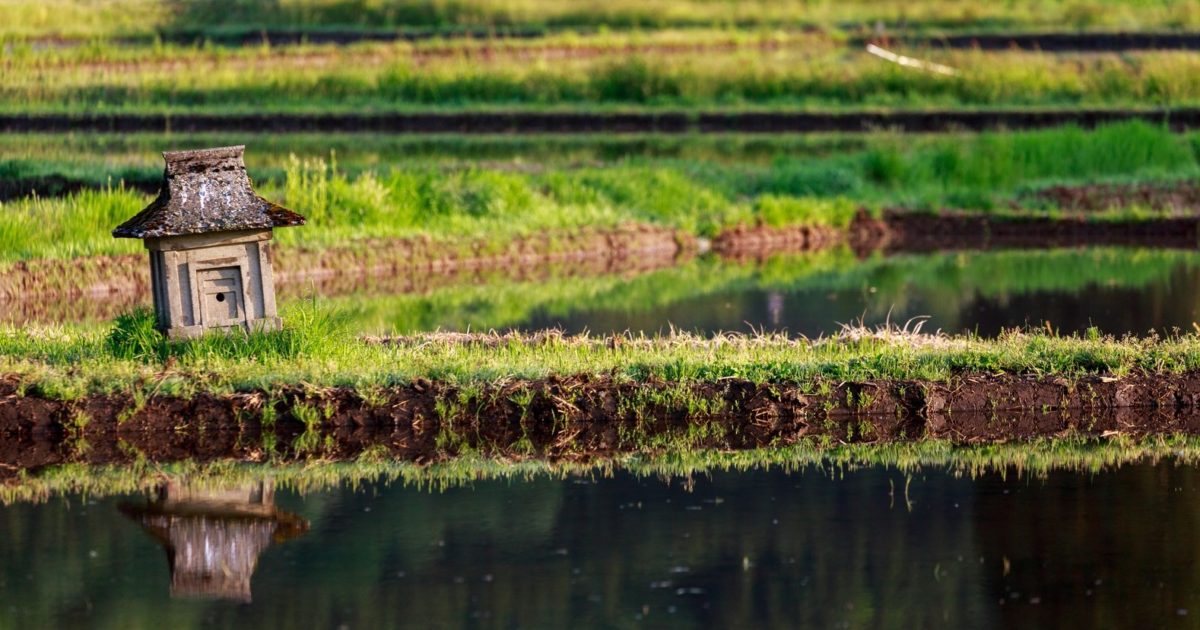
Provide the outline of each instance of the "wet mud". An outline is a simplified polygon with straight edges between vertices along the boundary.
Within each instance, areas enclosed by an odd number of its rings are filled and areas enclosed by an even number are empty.
[[[497,383],[468,388],[420,379],[408,385],[374,390],[294,388],[223,395],[201,394],[188,398],[149,396],[139,400],[129,394],[95,395],[72,401],[50,400],[12,376],[0,378],[0,469],[13,471],[69,462],[107,463],[137,460],[307,458],[350,459],[367,452],[413,462],[441,461],[464,453],[513,458],[578,459],[667,448],[746,449],[815,441],[819,444],[871,443],[941,439],[964,445],[1059,437],[1200,434],[1200,372],[1074,378],[970,374],[942,382],[886,380],[858,382],[755,383],[734,378],[716,382],[616,381],[607,377],[577,376]],[[707,410],[697,411],[695,400],[709,401]]]

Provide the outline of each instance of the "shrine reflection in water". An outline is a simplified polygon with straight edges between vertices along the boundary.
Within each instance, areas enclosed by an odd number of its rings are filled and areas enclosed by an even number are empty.
[[[122,503],[119,507],[122,513],[138,523],[161,544],[167,554],[171,575],[171,595],[226,598],[251,602],[251,578],[260,556],[269,546],[302,535],[308,528],[308,523],[294,514],[277,509],[274,500],[274,483],[269,480],[261,480],[236,488],[208,488],[177,481],[168,481],[153,492],[152,498],[143,503]]]

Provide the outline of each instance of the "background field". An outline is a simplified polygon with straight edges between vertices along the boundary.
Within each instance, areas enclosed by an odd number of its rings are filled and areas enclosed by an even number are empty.
[[[538,32],[548,29],[636,29],[727,26],[786,28],[870,29],[880,23],[893,28],[945,31],[959,29],[981,30],[1123,28],[1128,29],[1183,28],[1200,24],[1200,7],[1192,0],[1130,0],[1050,1],[1016,0],[1000,3],[973,0],[918,0],[903,2],[888,0],[796,0],[729,2],[722,0],[619,0],[601,3],[583,3],[560,0],[420,0],[398,3],[375,0],[277,0],[265,3],[248,0],[101,0],[93,3],[85,0],[5,0],[0,8],[5,35],[20,37],[152,36],[164,32],[212,33],[253,31],[268,28],[359,29],[400,29],[417,32],[505,31]]]

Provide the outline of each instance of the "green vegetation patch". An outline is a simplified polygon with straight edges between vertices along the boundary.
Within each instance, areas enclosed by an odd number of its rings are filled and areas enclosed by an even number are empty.
[[[575,54],[546,52],[472,54],[469,49],[425,56],[407,46],[283,51],[269,49],[217,54],[191,49],[147,49],[139,59],[121,49],[87,54],[20,50],[0,66],[0,111],[27,113],[196,112],[219,113],[351,113],[413,111],[566,111],[598,113],[638,110],[720,111],[969,108],[1003,109],[1093,107],[1180,107],[1200,104],[1200,59],[1186,51],[1133,52],[1118,54],[1059,54],[1038,52],[931,50],[905,52],[954,69],[952,74],[931,73],[885,61],[864,51],[813,38],[778,41],[768,36],[756,42],[726,44],[719,38],[709,51],[697,43],[629,44],[635,52],[600,45]],[[672,53],[672,46],[698,46],[702,49]]]
[[[346,172],[333,160],[289,158],[282,166],[282,179],[259,186],[263,194],[310,218],[308,227],[278,231],[282,246],[324,247],[382,238],[474,239],[502,244],[518,238],[629,224],[652,224],[710,238],[735,225],[844,227],[859,207],[901,206],[912,209],[955,207],[1001,215],[1062,216],[1052,208],[1021,206],[1018,195],[1032,187],[1060,182],[1091,182],[1117,179],[1169,182],[1198,175],[1194,137],[1173,135],[1164,127],[1137,122],[1109,125],[1090,132],[1072,127],[1042,131],[941,138],[873,137],[866,149],[845,154],[782,156],[772,162],[732,163],[692,159],[633,158],[609,163],[522,168],[515,164],[442,166],[411,163]],[[0,226],[0,264],[35,258],[59,258],[137,252],[137,243],[113,240],[109,230],[149,202],[150,196],[117,185],[58,198],[25,198],[0,205],[6,219]],[[1087,213],[1090,219],[1152,219],[1165,214],[1139,207]]]
[[[167,342],[151,330],[152,315],[144,310],[118,320],[110,330],[65,326],[44,329],[0,327],[0,372],[17,378],[19,390],[51,398],[72,399],[92,394],[128,391],[135,384],[164,395],[190,396],[198,392],[273,391],[297,385],[371,387],[404,384],[420,378],[457,384],[583,375],[633,382],[655,379],[671,382],[708,382],[733,377],[759,383],[891,379],[942,381],[962,374],[1101,375],[1183,372],[1200,368],[1200,335],[1116,339],[1092,330],[1081,336],[1061,336],[1048,332],[1007,332],[991,340],[970,336],[923,335],[894,329],[869,330],[849,328],[834,336],[812,340],[769,335],[700,337],[683,334],[660,337],[627,336],[619,338],[542,334],[534,336],[432,334],[373,341],[355,338],[317,304],[292,308],[285,314],[290,329],[277,333],[213,334],[196,341]]]
[[[703,0],[619,0],[584,4],[554,0],[482,0],[382,2],[375,0],[284,0],[266,3],[255,0],[123,0],[99,2],[84,0],[5,0],[0,37],[145,37],[181,31],[219,38],[223,34],[252,34],[263,29],[346,29],[367,31],[394,30],[427,33],[496,32],[576,29],[581,30],[738,27],[749,28],[871,28],[878,22],[915,31],[1046,29],[1174,29],[1200,26],[1200,11],[1192,0],[1093,0],[1085,2],[1062,0],[1011,0],[1007,2],[924,0],[858,0],[837,2],[829,0],[752,0],[737,2],[714,2]]]

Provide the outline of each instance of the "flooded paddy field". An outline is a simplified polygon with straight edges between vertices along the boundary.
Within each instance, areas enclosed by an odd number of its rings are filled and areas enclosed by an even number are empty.
[[[556,0],[527,0],[501,12],[485,0],[395,12],[374,2],[207,3],[56,0],[58,11],[14,0],[0,56],[0,304],[0,627],[840,627],[1185,626],[1200,613],[1192,559],[1200,447],[1200,156],[1197,63],[1195,43],[1193,7],[967,2],[952,16],[943,3],[725,3],[655,0],[570,12]],[[147,206],[181,212],[185,234],[158,234],[194,254],[252,225],[257,277],[236,274],[239,257],[184,258],[158,251],[152,275],[143,244],[111,234]],[[256,195],[289,224],[233,222],[195,232],[209,183],[223,199]],[[238,310],[261,296],[261,314]]]
[[[791,470],[774,467],[684,475],[639,475],[624,470],[475,481],[440,488],[385,480],[334,483],[302,491],[262,476],[226,485],[190,481],[184,476],[134,492],[84,495],[68,493],[0,506],[5,535],[0,541],[0,621],[11,627],[171,625],[175,627],[316,625],[359,627],[442,626],[870,626],[875,627],[1135,624],[1184,625],[1199,610],[1191,550],[1195,545],[1194,508],[1200,484],[1195,468],[1165,460],[1128,462],[1089,471],[1053,470],[1034,476],[1009,467],[967,475],[939,467],[903,471],[887,466]],[[202,557],[190,545],[206,544]]]

